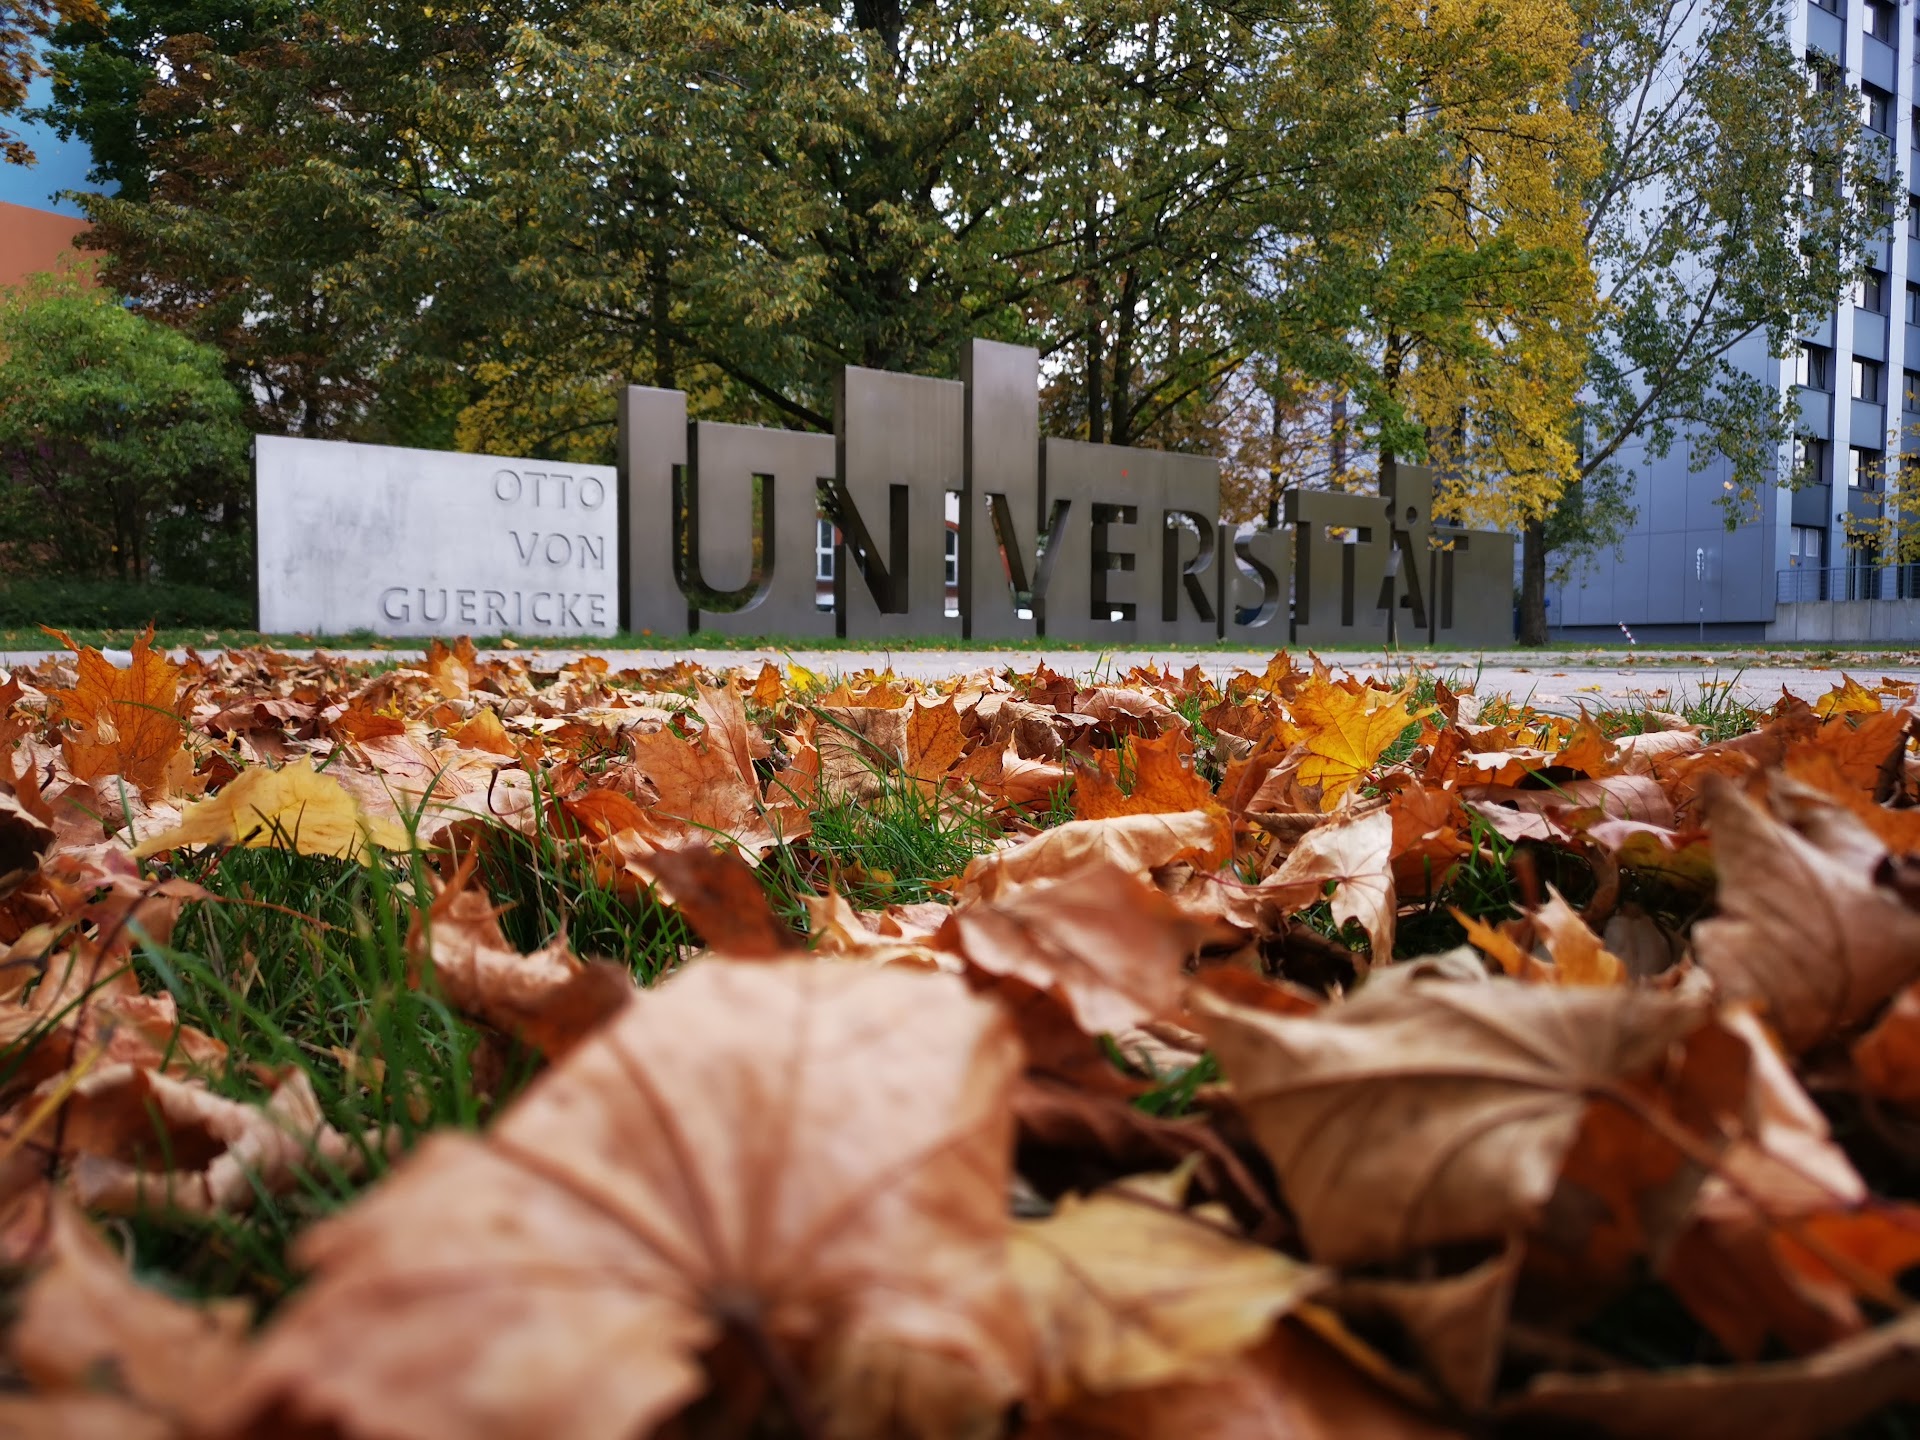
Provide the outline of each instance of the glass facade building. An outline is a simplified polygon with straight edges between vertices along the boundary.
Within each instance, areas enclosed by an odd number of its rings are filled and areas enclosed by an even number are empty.
[[[1914,70],[1920,20],[1894,0],[1799,0],[1792,18],[1792,40],[1822,85],[1846,86],[1859,96],[1862,121],[1886,140],[1909,200],[1873,245],[1864,274],[1831,315],[1806,334],[1804,353],[1781,360],[1768,355],[1764,337],[1751,338],[1731,360],[1786,391],[1797,385],[1804,439],[1780,459],[1783,475],[1804,464],[1816,481],[1797,490],[1769,487],[1756,515],[1729,531],[1722,506],[1731,468],[1723,458],[1693,472],[1685,434],[1664,458],[1652,459],[1642,446],[1628,446],[1620,460],[1631,475],[1636,519],[1618,554],[1605,550],[1550,591],[1549,623],[1556,638],[1618,638],[1623,623],[1642,639],[1705,632],[1723,639],[1764,638],[1784,605],[1917,593],[1905,570],[1848,541],[1846,516],[1876,516],[1889,458],[1920,447],[1920,399],[1920,138]]]

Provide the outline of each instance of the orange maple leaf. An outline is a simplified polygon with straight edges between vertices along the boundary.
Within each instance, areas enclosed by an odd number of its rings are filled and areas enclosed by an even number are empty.
[[[166,788],[171,766],[182,751],[185,719],[180,697],[180,669],[151,645],[153,633],[151,626],[134,644],[130,667],[119,670],[98,649],[77,646],[62,632],[50,631],[78,653],[76,686],[48,694],[59,719],[76,728],[63,741],[68,764],[77,778],[87,781],[118,774],[149,796]]]

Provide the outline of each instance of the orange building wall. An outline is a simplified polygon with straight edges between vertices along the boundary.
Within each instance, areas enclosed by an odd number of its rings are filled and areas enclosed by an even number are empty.
[[[73,244],[77,235],[87,228],[87,220],[0,201],[0,286],[13,286],[32,274],[72,267],[86,274],[87,266]]]

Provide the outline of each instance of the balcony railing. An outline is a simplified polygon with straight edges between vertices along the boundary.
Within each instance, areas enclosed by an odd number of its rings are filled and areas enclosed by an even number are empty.
[[[1776,602],[1783,604],[1865,600],[1920,599],[1920,562],[1886,566],[1798,567],[1777,571]]]

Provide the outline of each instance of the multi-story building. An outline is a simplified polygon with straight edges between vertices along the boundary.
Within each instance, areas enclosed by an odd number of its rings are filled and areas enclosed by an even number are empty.
[[[0,161],[0,287],[15,284],[28,275],[57,269],[74,253],[73,240],[86,224],[78,207],[59,196],[62,191],[86,189],[91,157],[85,144],[61,139],[47,127],[14,114],[6,116],[5,127],[21,135],[35,152],[37,163],[28,167]],[[50,98],[48,81],[43,77],[31,86],[28,108],[46,104]]]
[[[1785,391],[1798,384],[1803,428],[1809,436],[1799,458],[1818,480],[1800,489],[1768,488],[1755,518],[1729,532],[1721,505],[1730,466],[1723,460],[1693,473],[1684,435],[1665,458],[1651,460],[1640,445],[1623,450],[1620,461],[1631,472],[1637,517],[1618,556],[1606,550],[1550,593],[1549,618],[1555,636],[1617,639],[1623,623],[1642,639],[1709,633],[1720,638],[1890,638],[1907,623],[1920,635],[1920,603],[1911,621],[1859,602],[1903,599],[1916,592],[1910,568],[1885,568],[1873,551],[1849,544],[1846,516],[1878,517],[1891,437],[1920,424],[1920,151],[1915,66],[1920,20],[1903,25],[1901,0],[1797,0],[1791,38],[1822,85],[1845,85],[1859,93],[1865,125],[1885,138],[1910,195],[1905,212],[1873,246],[1864,276],[1831,316],[1806,335],[1801,355],[1784,361],[1770,356],[1761,336],[1730,358]]]

